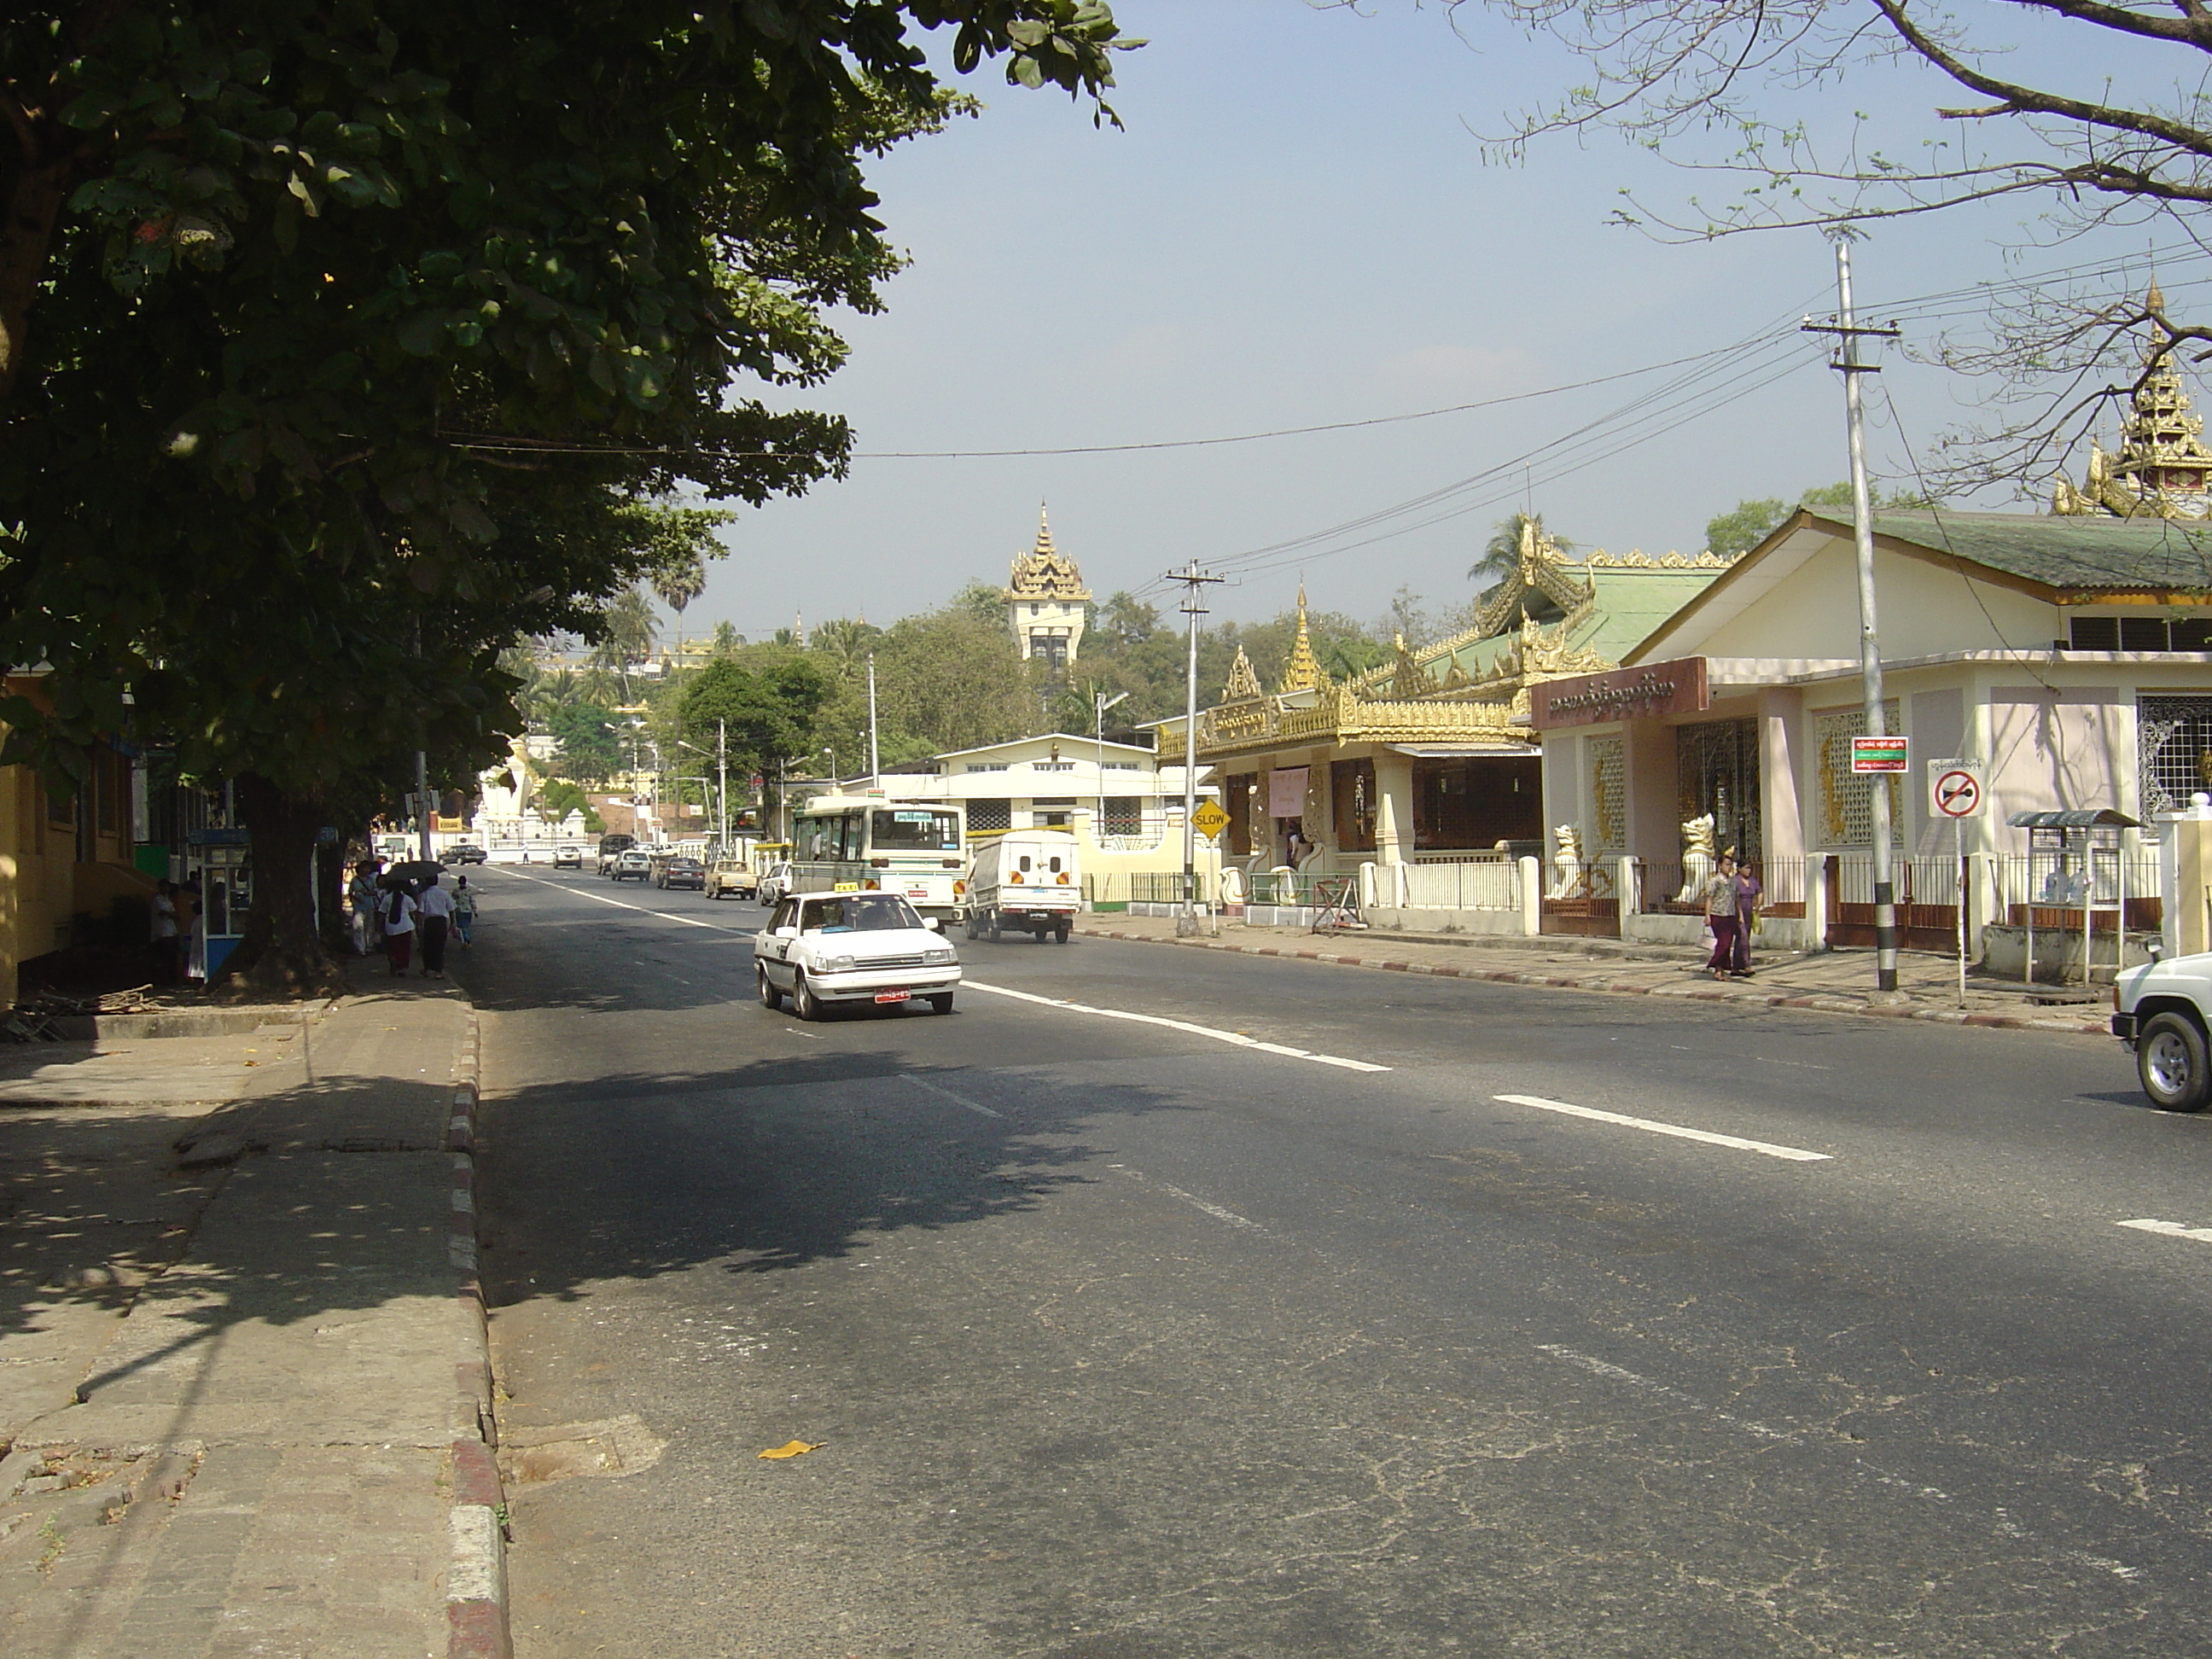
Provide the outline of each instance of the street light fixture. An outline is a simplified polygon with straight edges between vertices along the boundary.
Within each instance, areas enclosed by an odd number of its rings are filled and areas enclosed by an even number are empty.
[[[1130,694],[1125,690],[1108,698],[1102,690],[1094,688],[1092,697],[1094,707],[1095,735],[1098,784],[1098,816],[1094,826],[1094,841],[1103,836],[1106,814],[1105,781],[1103,777],[1103,718],[1105,712],[1126,700]]]

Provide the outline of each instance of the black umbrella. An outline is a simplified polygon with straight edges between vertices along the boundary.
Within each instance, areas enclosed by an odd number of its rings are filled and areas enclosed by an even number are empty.
[[[385,872],[383,878],[386,883],[425,882],[442,872],[447,866],[435,860],[416,860],[393,864]]]

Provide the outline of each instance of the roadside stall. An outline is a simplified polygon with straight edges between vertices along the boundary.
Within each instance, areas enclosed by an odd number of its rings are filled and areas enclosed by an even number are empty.
[[[2039,925],[2047,932],[2069,931],[2077,914],[2082,939],[2081,982],[2088,985],[2094,971],[2094,939],[2099,909],[2110,909],[2115,943],[2112,964],[2116,972],[2124,961],[2130,899],[2122,832],[2141,827],[2138,821],[2112,808],[2023,811],[2008,816],[2008,825],[2027,831],[2027,846],[2025,891],[2017,897],[2008,894],[2008,921],[2026,929],[2024,982],[2034,982],[2034,933]]]

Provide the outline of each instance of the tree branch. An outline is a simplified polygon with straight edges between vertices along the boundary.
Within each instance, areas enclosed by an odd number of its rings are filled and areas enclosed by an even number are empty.
[[[2179,0],[2186,15],[2179,20],[2152,16],[2094,0],[2013,0],[2013,3],[2051,13],[2118,32],[2165,41],[2194,46],[2202,50],[2212,51],[2212,18],[2196,0]]]

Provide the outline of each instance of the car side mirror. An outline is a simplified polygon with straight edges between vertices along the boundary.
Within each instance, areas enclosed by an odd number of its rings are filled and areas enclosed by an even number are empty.
[[[796,927],[786,926],[774,930],[773,936],[781,939],[794,939],[799,936],[799,931]]]
[[[943,930],[943,923],[939,918],[932,916],[924,918],[924,925],[930,932],[941,933]]]
[[[2146,945],[2147,952],[2153,962],[2161,961],[2165,953],[2162,941],[2154,940]]]

